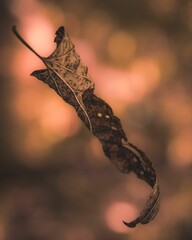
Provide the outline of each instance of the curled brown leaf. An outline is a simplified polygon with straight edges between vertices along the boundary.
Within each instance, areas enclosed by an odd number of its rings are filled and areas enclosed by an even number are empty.
[[[129,223],[124,222],[127,227],[135,227],[138,223],[145,224],[154,219],[159,209],[159,197],[160,193],[159,186],[156,179],[156,174],[151,162],[148,158],[145,153],[128,141],[125,132],[123,131],[120,119],[115,116],[110,106],[103,100],[97,97],[94,93],[94,84],[88,74],[88,68],[83,65],[78,54],[76,53],[74,45],[65,31],[64,27],[60,27],[56,32],[56,36],[54,40],[56,42],[57,46],[54,52],[47,58],[41,56],[27,43],[25,41],[16,30],[16,27],[13,27],[13,31],[20,41],[42,60],[47,68],[45,69],[34,71],[31,75],[47,84],[52,88],[68,103],[74,107],[78,115],[92,134],[100,140],[105,154],[117,167],[122,173],[128,173],[132,171],[140,178],[147,182],[152,187],[152,191],[147,201],[143,210],[141,211],[140,216],[133,221]]]

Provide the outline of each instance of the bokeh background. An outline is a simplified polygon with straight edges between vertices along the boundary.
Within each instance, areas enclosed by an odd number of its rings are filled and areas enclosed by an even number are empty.
[[[0,239],[11,240],[100,240],[139,240],[169,240],[192,239],[192,81],[192,1],[187,0],[49,0],[0,0],[0,76],[1,125],[0,193]],[[65,103],[56,93],[41,82],[30,76],[31,72],[44,67],[40,60],[17,40],[11,30],[12,25],[17,25],[18,30],[30,45],[41,55],[48,56],[55,48],[53,41],[55,31],[60,25],[64,25],[84,63],[89,67],[89,73],[96,85],[96,94],[109,103],[117,116],[121,119],[123,127],[130,141],[148,154],[156,169],[161,189],[161,209],[156,219],[147,225],[140,225],[135,229],[126,228],[121,220],[129,221],[134,219],[142,208],[150,191],[146,183],[137,179],[134,174],[126,175],[121,174],[104,155],[97,139],[92,137],[77,117],[73,108]]]

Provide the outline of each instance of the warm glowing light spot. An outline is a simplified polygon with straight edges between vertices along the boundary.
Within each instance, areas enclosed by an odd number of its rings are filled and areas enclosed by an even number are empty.
[[[46,10],[38,1],[32,0],[26,0],[28,1],[21,0],[15,1],[17,0],[14,0],[10,6],[10,8],[13,14],[19,19],[20,23],[18,27],[20,32],[22,33],[22,35],[25,39],[35,50],[39,52],[40,55],[46,55],[50,53],[53,48],[53,42],[49,40],[52,39],[55,31],[53,26],[50,20],[47,15]]]
[[[168,147],[168,157],[173,164],[177,166],[187,166],[192,163],[192,149],[191,145],[192,141],[192,134],[189,130],[189,132],[184,132],[179,135],[173,139],[170,143]]]
[[[17,25],[18,30],[22,36],[26,41],[39,55],[47,57],[54,50],[56,46],[52,39],[53,39],[55,30],[52,24],[41,5],[36,1],[28,0],[26,5],[26,1],[20,0],[18,2],[14,1],[11,6],[12,11],[15,16],[20,20],[20,24]],[[20,50],[16,52],[12,65],[14,76],[21,80],[27,76],[33,71],[39,68],[43,68],[45,67],[39,58],[17,40],[17,49]],[[32,10],[36,10],[35,12]]]
[[[16,114],[18,120],[22,122],[22,126],[24,131],[22,138],[17,139],[15,144],[21,153],[28,154],[31,156],[38,156],[46,153],[47,149],[48,149],[61,140],[76,133],[79,129],[80,123],[77,118],[75,112],[69,105],[65,105],[57,96],[51,95],[49,91],[42,91],[42,89],[38,88],[39,90],[32,89],[21,92],[15,100],[14,103],[15,114]],[[28,157],[24,160],[28,161]]]
[[[79,128],[80,125],[75,112],[69,105],[65,105],[60,101],[56,100],[55,98],[53,99],[50,98],[49,101],[42,110],[41,112],[40,119],[41,128],[43,129],[44,135],[48,138],[52,137],[51,138],[53,142],[75,134]]]
[[[51,40],[53,39],[55,30],[53,25],[47,15],[46,10],[38,1],[32,0],[26,0],[28,1],[21,0],[11,2],[10,8],[13,14],[19,19],[18,30],[22,36],[31,47],[42,56],[47,56],[53,51],[55,47],[55,43]],[[40,60],[30,50],[26,49],[21,51],[20,48],[24,49],[26,47],[21,43],[17,42],[17,46],[20,51],[16,54],[16,58],[13,61],[13,69],[17,70],[14,75],[18,76],[18,78],[25,75],[30,73],[35,69],[42,64]],[[18,67],[18,65],[21,66],[23,67]]]
[[[23,48],[21,49],[20,47],[20,51],[17,51],[13,57],[12,59],[12,63],[11,67],[12,73],[14,76],[14,80],[17,80],[18,82],[22,82],[22,85],[33,85],[34,83],[35,82],[31,79],[33,78],[29,76],[35,69],[44,68],[44,64],[33,54],[27,49]]]
[[[136,92],[134,92],[142,95],[147,93],[155,88],[159,84],[160,78],[160,71],[158,63],[154,60],[156,59],[148,58],[140,58],[133,62],[133,63],[130,68],[130,72],[131,72],[133,78],[132,81],[132,86]]]
[[[39,54],[43,56],[47,56],[53,51],[56,46],[56,45],[53,41],[53,39],[55,35],[55,30],[53,26],[50,21],[39,13],[34,17],[28,17],[22,25],[23,29],[22,27],[23,36],[26,40]]]
[[[102,68],[100,66],[97,76],[98,81],[97,83],[97,87],[100,91],[111,104],[112,99],[115,99],[112,103],[114,107],[117,105],[117,110],[123,107],[127,106],[123,104],[142,101],[145,96],[155,89],[158,85],[160,81],[160,71],[158,63],[152,58],[142,58],[134,61],[128,70],[119,70],[112,68],[108,67]],[[116,99],[117,100],[125,103],[120,105],[116,103]]]
[[[109,39],[109,41],[107,47],[108,53],[112,60],[117,63],[124,64],[128,62],[135,52],[136,48],[136,42],[134,38],[130,33],[123,31],[117,31],[119,32],[115,32]]]
[[[45,159],[38,158],[44,156],[48,150],[50,146],[51,145],[48,145],[46,141],[43,140],[41,129],[40,129],[37,127],[31,126],[31,128],[28,128],[23,137],[23,138],[16,143],[17,147],[17,150],[20,151],[20,154],[27,157],[25,157],[20,159],[25,165],[30,166],[36,166],[41,165],[43,160],[46,161]],[[32,162],[31,160],[31,156],[34,160]]]
[[[138,214],[138,212],[136,208],[132,204],[123,202],[113,202],[106,211],[105,216],[106,222],[109,228],[115,232],[124,233],[129,232],[134,230],[127,227],[123,224],[122,220],[129,222],[136,218]]]
[[[36,90],[32,88],[28,89],[27,87],[24,91],[23,88],[16,97],[12,103],[13,104],[12,106],[15,112],[14,114],[21,120],[27,123],[28,122],[33,121],[36,117],[40,115],[45,103],[46,103],[45,99],[47,100],[47,94],[43,93],[45,92],[39,92],[42,90]],[[45,98],[43,101],[44,96]]]
[[[98,88],[101,95],[102,96],[103,95],[109,104],[113,104],[114,108],[117,104],[117,111],[121,113],[121,108],[123,108],[126,106],[123,104],[119,104],[119,102],[127,103],[132,101],[132,98],[133,94],[131,90],[129,79],[129,72],[121,70],[119,70],[109,67],[98,67],[96,68],[97,74],[96,78],[97,80],[97,90]],[[116,99],[117,100],[119,101],[117,103]]]

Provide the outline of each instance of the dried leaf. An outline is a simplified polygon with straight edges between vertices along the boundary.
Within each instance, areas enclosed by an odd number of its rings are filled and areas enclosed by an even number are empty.
[[[47,69],[38,70],[33,72],[31,75],[36,77],[40,80],[47,84],[52,88],[68,103],[74,107],[81,119],[94,136],[95,136],[100,140],[105,154],[117,167],[122,173],[128,173],[132,171],[140,178],[147,182],[152,187],[152,191],[147,201],[143,210],[138,218],[129,223],[123,222],[129,227],[134,227],[139,223],[145,224],[154,219],[159,209],[159,197],[160,193],[159,186],[157,183],[155,171],[150,160],[148,158],[145,153],[135,146],[127,141],[127,137],[122,128],[120,120],[114,114],[110,106],[106,102],[99,98],[94,93],[94,84],[87,74],[88,70],[81,62],[79,56],[76,52],[74,46],[69,37],[65,32],[64,27],[61,27],[57,30],[55,40],[57,46],[54,52],[47,58],[42,57],[31,48],[18,33],[15,27],[13,27],[13,31],[20,41],[39,57],[44,63]]]

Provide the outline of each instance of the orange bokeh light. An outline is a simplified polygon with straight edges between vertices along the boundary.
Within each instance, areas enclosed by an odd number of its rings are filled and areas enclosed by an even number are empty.
[[[134,61],[127,70],[121,70],[110,67],[96,67],[97,75],[97,87],[102,95],[106,98],[110,100],[114,99],[113,105],[118,99],[118,109],[120,105],[119,103],[123,103],[122,106],[124,109],[129,104],[142,101],[145,96],[151,92],[157,87],[160,82],[160,71],[159,66],[155,59],[147,58],[142,58]]]
[[[113,33],[113,34],[109,39],[109,41],[107,47],[108,53],[111,59],[112,60],[116,63],[121,65],[121,64],[125,65],[130,59],[132,57],[136,50],[136,42],[133,36],[129,33],[125,31],[117,31]]]
[[[187,166],[190,164],[192,164],[192,149],[191,145],[192,141],[192,132],[190,131],[184,131],[182,132],[169,143],[167,154],[168,152],[168,158],[171,162],[173,164],[176,166]]]

